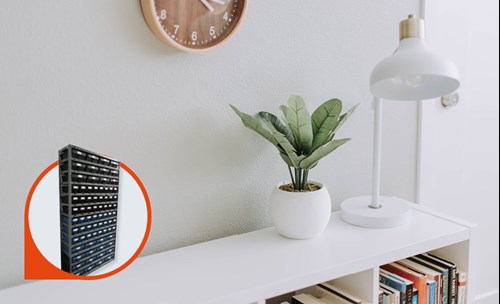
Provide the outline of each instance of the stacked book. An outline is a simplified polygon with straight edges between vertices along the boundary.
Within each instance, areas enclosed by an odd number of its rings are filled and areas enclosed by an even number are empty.
[[[334,282],[324,282],[316,285],[314,295],[306,293],[302,293],[292,296],[291,304],[363,304],[363,301],[352,294],[343,289],[336,286]],[[287,304],[289,302],[282,302]]]
[[[379,304],[465,304],[466,272],[458,269],[455,263],[433,254],[429,253],[424,253],[398,261],[381,266],[379,276],[379,287],[380,291]]]

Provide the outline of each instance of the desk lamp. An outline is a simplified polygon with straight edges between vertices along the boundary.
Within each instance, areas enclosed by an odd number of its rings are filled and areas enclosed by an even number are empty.
[[[452,61],[428,49],[424,40],[424,21],[410,14],[407,19],[400,22],[400,39],[399,46],[393,54],[376,65],[370,76],[370,89],[374,97],[374,138],[373,159],[372,196],[360,196],[347,199],[341,205],[341,218],[346,222],[358,226],[370,228],[388,228],[402,225],[408,222],[411,216],[409,207],[405,200],[395,197],[380,196],[381,133],[382,129],[382,99],[388,99],[402,101],[417,101],[445,96],[457,90],[460,84],[458,70]]]

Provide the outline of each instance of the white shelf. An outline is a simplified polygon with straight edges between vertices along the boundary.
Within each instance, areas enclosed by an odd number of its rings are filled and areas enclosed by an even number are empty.
[[[315,239],[298,241],[282,237],[272,228],[265,229],[186,247],[138,259],[121,273],[106,279],[94,281],[42,281],[0,291],[0,302],[5,303],[53,303],[65,299],[74,303],[87,303],[88,297],[75,298],[75,295],[93,294],[103,302],[118,303],[129,303],[206,304],[210,303],[231,304],[248,304],[325,281],[347,276],[347,280],[362,280],[365,286],[362,297],[369,302],[375,302],[379,265],[427,251],[440,249],[446,256],[458,259],[459,266],[471,274],[471,249],[470,242],[473,225],[412,205],[412,219],[408,225],[387,229],[370,229],[355,227],[341,221],[337,212],[332,214],[332,218],[325,232]],[[472,285],[469,279],[469,292]]]

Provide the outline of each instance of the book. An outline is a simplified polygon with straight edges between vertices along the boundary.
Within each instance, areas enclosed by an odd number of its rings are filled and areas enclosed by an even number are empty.
[[[380,288],[381,288],[390,292],[394,295],[394,304],[399,304],[400,302],[400,293],[398,290],[383,283],[379,283]]]
[[[409,268],[401,264],[395,263],[391,263],[380,266],[386,270],[409,280],[413,282],[414,286],[418,291],[418,296],[419,300],[416,304],[426,304],[427,292],[427,279],[426,275],[422,273]]]
[[[436,290],[436,281],[428,278],[427,281],[428,289],[427,300],[427,304],[437,304],[436,299],[437,301]]]
[[[318,299],[311,295],[307,294],[298,294],[300,295],[296,295],[292,296],[291,303],[292,304],[322,304],[325,302],[322,302]]]
[[[413,304],[418,304],[419,299],[418,288],[417,290],[414,286],[413,290],[412,303]]]
[[[384,299],[384,294],[382,290],[379,289],[378,292],[378,304],[389,304],[389,299],[385,298]],[[387,302],[384,302],[385,301]]]
[[[440,293],[441,297],[439,298],[438,299],[438,304],[448,304],[448,295],[449,275],[448,268],[442,267],[432,262],[422,258],[422,255],[418,255],[413,257],[407,258],[409,259],[441,273],[442,275],[442,279],[440,289]]]
[[[387,291],[380,288],[379,291],[379,303],[387,304],[391,304],[391,293]],[[380,295],[381,297],[383,299],[380,299]]]
[[[319,297],[328,299],[333,301],[333,303],[342,304],[362,304],[362,300],[330,283],[325,282],[316,285],[316,289]]]
[[[379,282],[383,283],[392,287],[400,291],[400,304],[411,304],[412,302],[413,282],[410,281],[395,274],[388,272],[383,269],[379,269]]]
[[[426,261],[442,271],[443,275],[443,304],[450,304],[450,293],[449,293],[452,280],[450,276],[450,267],[439,260],[426,254],[420,254],[416,256],[416,257]]]
[[[466,293],[467,277],[467,273],[463,270],[461,269],[457,269],[457,304],[465,304],[466,302]]]
[[[422,255],[427,255],[430,257],[439,261],[444,265],[448,267],[449,273],[449,278],[448,299],[448,303],[451,304],[456,304],[456,296],[457,286],[456,279],[457,267],[455,263],[451,261],[445,259],[441,257],[434,254],[429,253],[425,253]]]
[[[409,259],[404,259],[396,262],[403,265],[409,268],[420,272],[426,274],[428,282],[430,280],[435,281],[434,292],[434,298],[432,302],[435,304],[439,303],[438,299],[441,299],[442,297],[440,290],[442,283],[442,273],[433,269],[429,268],[424,265],[418,263]],[[429,289],[428,292],[429,294]]]

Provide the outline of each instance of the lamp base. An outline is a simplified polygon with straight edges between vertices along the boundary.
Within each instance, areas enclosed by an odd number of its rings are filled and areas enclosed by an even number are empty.
[[[371,196],[359,196],[345,200],[341,205],[341,218],[346,222],[353,225],[369,228],[388,228],[402,225],[408,222],[410,218],[410,209],[405,200],[395,197],[380,197],[380,203],[381,207],[377,209],[371,208],[369,206],[372,200]]]

